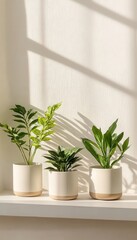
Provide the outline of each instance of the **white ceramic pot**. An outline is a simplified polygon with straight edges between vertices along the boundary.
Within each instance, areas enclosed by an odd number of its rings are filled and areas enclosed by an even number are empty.
[[[42,164],[25,165],[19,164],[13,164],[13,191],[15,195],[20,196],[37,196],[41,195],[42,191]]]
[[[63,172],[49,171],[49,196],[54,199],[59,200],[67,200],[76,199],[78,195],[78,172],[76,171]]]
[[[111,169],[104,169],[100,167],[94,166],[96,167],[90,167],[90,176],[89,189],[89,193],[91,197],[95,199],[108,200],[112,200],[119,199],[122,195],[122,168],[119,166],[115,166]]]

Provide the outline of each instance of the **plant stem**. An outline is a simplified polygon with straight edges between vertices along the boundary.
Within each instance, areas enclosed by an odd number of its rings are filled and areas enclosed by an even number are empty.
[[[30,166],[32,163],[37,150],[37,148],[35,147],[30,158],[28,162]]]
[[[112,168],[114,164],[120,160],[123,156],[123,152],[122,152],[118,159],[114,160],[111,164],[111,168]]]
[[[28,158],[27,162],[29,162],[31,158],[31,149],[32,147],[30,137],[31,135],[28,123],[27,119],[24,115],[25,125],[26,123],[26,129],[28,133],[28,140],[29,138],[28,143]]]
[[[28,163],[27,158],[22,148],[22,147],[17,144],[16,144],[19,149],[24,160],[27,165]]]

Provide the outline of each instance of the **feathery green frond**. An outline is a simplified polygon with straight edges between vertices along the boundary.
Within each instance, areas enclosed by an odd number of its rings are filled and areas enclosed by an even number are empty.
[[[16,122],[16,127],[12,127],[7,124],[4,124],[0,123],[0,128],[2,128],[4,132],[6,132],[8,137],[11,139],[11,142],[16,144],[19,149],[26,164],[30,165],[33,164],[34,157],[36,153],[37,149],[41,148],[42,142],[45,142],[50,140],[49,136],[53,134],[54,133],[53,128],[55,125],[55,121],[54,117],[55,111],[62,105],[59,103],[52,106],[49,106],[47,110],[42,117],[38,116],[38,112],[33,110],[33,109],[26,110],[26,108],[20,105],[16,104],[14,108],[9,109],[13,112],[12,117],[13,115],[13,121]]]

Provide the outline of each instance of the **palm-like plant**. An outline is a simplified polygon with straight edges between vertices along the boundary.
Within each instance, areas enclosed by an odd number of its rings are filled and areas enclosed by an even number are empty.
[[[76,156],[78,152],[79,152],[83,149],[79,148],[76,148],[66,149],[62,147],[58,146],[57,150],[50,150],[48,151],[49,155],[44,155],[45,158],[48,159],[46,162],[51,164],[51,166],[46,168],[47,169],[51,171],[55,171],[64,172],[75,170],[76,166],[77,167],[81,165],[76,163],[82,159],[78,156]]]
[[[7,124],[4,124],[0,123],[0,127],[7,133],[8,137],[10,137],[12,143],[15,143],[16,145],[19,149],[21,153],[25,163],[32,166],[36,152],[41,146],[42,142],[45,142],[50,140],[50,135],[54,133],[53,128],[55,125],[54,112],[59,108],[61,104],[59,103],[52,106],[49,106],[44,114],[45,115],[38,116],[38,112],[33,110],[33,109],[26,110],[26,108],[20,105],[15,105],[15,107],[10,109],[13,111],[13,120],[19,124],[15,127],[12,127]]]
[[[87,150],[90,152],[100,165],[104,168],[112,168],[114,164],[116,164],[123,156],[125,152],[129,147],[129,138],[126,139],[123,143],[123,144],[120,143],[124,135],[124,132],[121,133],[117,135],[115,132],[116,126],[117,128],[117,124],[118,118],[108,129],[104,134],[102,133],[101,129],[100,129],[95,126],[92,127],[92,132],[94,136],[95,140],[95,141],[85,138],[82,138],[82,141]],[[119,150],[119,154],[115,156],[115,152],[116,154],[118,149]]]

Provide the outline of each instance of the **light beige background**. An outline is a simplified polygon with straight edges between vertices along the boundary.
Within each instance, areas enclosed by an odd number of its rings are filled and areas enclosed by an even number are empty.
[[[13,104],[17,103],[38,108],[40,110],[44,110],[48,105],[62,101],[62,106],[58,112],[57,119],[58,125],[56,134],[50,147],[54,147],[59,144],[66,146],[82,146],[80,139],[83,136],[90,137],[90,127],[95,124],[105,130],[118,117],[119,121],[118,131],[125,131],[125,137],[130,136],[130,142],[131,146],[125,157],[123,164],[123,191],[127,193],[137,193],[137,183],[136,179],[137,165],[136,161],[137,149],[136,125],[137,121],[137,105],[136,52],[137,4],[135,0],[84,0],[15,0],[0,0],[0,99],[0,121],[11,121],[10,112],[7,111]],[[100,229],[97,222],[75,221],[76,226],[80,226],[79,232],[77,227],[73,228],[71,220],[66,220],[59,228],[59,232],[63,230],[63,234],[74,233],[74,239],[78,236],[82,240],[87,235],[87,239],[96,233],[96,239],[100,238],[99,235],[104,239],[108,230],[111,237],[116,237],[117,228],[119,232],[119,239],[129,239],[127,233],[129,230],[130,240],[136,231],[134,223],[116,223],[109,222],[109,226],[107,229],[107,222],[99,222]],[[15,146],[10,143],[5,134],[1,133],[0,138],[0,189],[12,189],[12,163],[20,160],[20,155]],[[2,226],[0,223],[0,237],[4,232],[4,228],[9,229],[12,220],[13,228],[12,232],[14,237],[15,231],[24,239],[27,234],[31,234],[36,240],[35,232],[33,233],[36,224],[34,219],[28,225],[28,229],[24,226],[28,220],[20,219],[19,223],[17,219],[5,218],[1,218]],[[80,170],[79,178],[80,182],[80,191],[87,191],[88,171],[88,166],[95,162],[86,151],[82,151],[83,166]],[[41,226],[41,222],[46,224],[46,220],[39,220],[37,222],[37,226],[42,228],[41,235],[41,239],[46,237],[46,233],[53,240],[57,229],[54,219],[54,226],[51,226],[49,221],[50,230]],[[41,152],[39,152],[36,158],[42,161]],[[20,231],[16,224],[21,224]],[[10,231],[7,231],[7,236],[11,235]],[[81,230],[84,237],[81,237]],[[69,231],[72,226],[73,231]],[[62,220],[57,223],[60,224]]]

